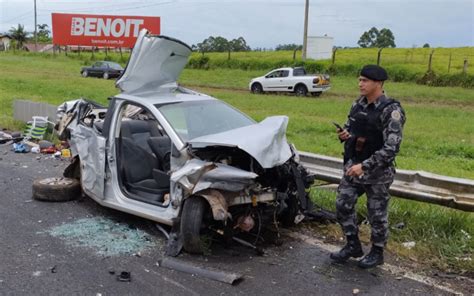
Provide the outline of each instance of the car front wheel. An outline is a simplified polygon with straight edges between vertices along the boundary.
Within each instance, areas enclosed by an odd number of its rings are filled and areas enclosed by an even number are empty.
[[[255,94],[259,94],[263,93],[263,89],[261,84],[259,83],[255,83],[251,85],[251,92]]]
[[[88,72],[89,71],[85,70],[82,72],[82,76],[84,77],[88,77]]]
[[[103,77],[103,79],[107,79],[105,80],[109,79],[109,73],[108,72],[104,72]]]
[[[185,200],[182,212],[180,227],[181,234],[183,239],[183,246],[186,252],[197,254],[201,254],[206,251],[208,246],[205,240],[205,234],[207,226],[208,215],[210,212],[209,204],[204,198],[197,196],[192,196]]]

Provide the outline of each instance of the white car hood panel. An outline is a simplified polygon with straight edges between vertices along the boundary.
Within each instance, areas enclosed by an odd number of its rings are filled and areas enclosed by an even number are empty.
[[[117,80],[116,85],[123,93],[136,95],[140,93],[157,91],[156,92],[168,91],[173,88],[160,88],[166,85],[175,84],[181,72],[185,66],[188,58],[192,51],[190,47],[184,43],[178,40],[163,36],[149,35],[147,31],[143,28],[140,32],[123,75]]]
[[[285,163],[292,155],[290,147],[286,139],[286,130],[288,122],[288,117],[284,116],[273,116],[267,118],[259,123],[253,125],[247,126],[216,134],[209,135],[196,138],[189,141],[193,148],[201,148],[211,146],[222,146],[237,147],[246,152],[258,161],[263,168],[271,168]]]

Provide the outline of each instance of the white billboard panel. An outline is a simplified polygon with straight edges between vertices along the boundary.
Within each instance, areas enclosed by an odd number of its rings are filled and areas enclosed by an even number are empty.
[[[318,60],[327,59],[331,59],[334,40],[334,37],[324,36],[308,36],[307,43],[307,58]]]

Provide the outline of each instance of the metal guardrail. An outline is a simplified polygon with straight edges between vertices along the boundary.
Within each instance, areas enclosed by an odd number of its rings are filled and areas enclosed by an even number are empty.
[[[470,212],[474,212],[474,180],[465,179],[443,176],[421,171],[397,170],[394,182],[390,188],[390,194],[398,197],[435,204]],[[342,168],[343,164],[341,159],[315,154],[304,152],[300,152],[300,157],[302,164],[314,174],[316,175],[316,179],[332,183],[339,183],[343,174]]]

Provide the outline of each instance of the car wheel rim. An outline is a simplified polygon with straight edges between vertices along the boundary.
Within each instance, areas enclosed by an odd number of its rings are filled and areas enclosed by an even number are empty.
[[[68,179],[53,177],[51,178],[47,178],[39,181],[40,184],[47,185],[68,185],[72,183],[72,180]]]

